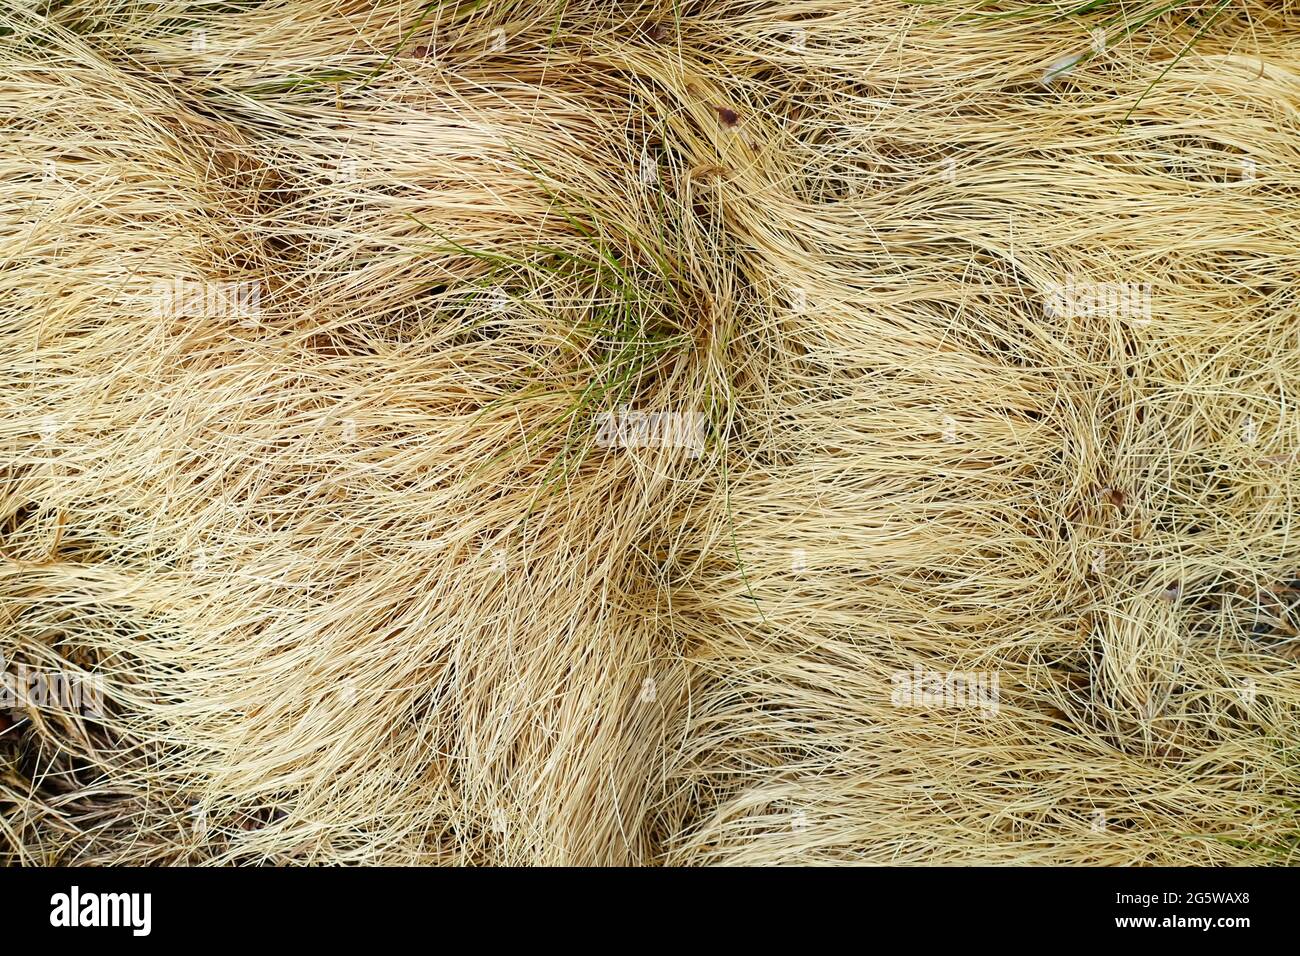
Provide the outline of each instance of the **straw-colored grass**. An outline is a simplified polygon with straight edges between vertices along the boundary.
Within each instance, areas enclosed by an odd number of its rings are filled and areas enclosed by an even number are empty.
[[[0,643],[6,665],[102,679],[103,714],[32,702],[0,714],[0,858],[11,863],[614,864],[928,863],[1231,864],[1289,862],[1298,844],[1300,489],[1300,21],[1290,0],[1125,4],[775,0],[657,3],[364,0],[34,0],[0,9]],[[599,440],[604,414],[624,407],[703,421],[703,447],[635,447]],[[900,706],[899,678],[919,672],[976,674],[985,696]],[[257,282],[256,309],[213,295],[160,301],[159,286],[206,290]]]

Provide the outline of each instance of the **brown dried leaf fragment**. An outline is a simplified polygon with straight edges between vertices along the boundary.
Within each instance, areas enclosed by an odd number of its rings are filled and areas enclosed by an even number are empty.
[[[721,107],[715,106],[713,108],[718,115],[720,121],[726,128],[731,129],[735,128],[740,122],[739,114],[734,110],[728,107]]]

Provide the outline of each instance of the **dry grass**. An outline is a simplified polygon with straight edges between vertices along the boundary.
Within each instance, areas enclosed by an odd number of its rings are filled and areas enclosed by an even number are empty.
[[[102,677],[103,715],[31,702],[0,718],[0,858],[12,863],[712,864],[897,863],[1246,864],[1290,861],[1297,844],[1300,552],[1296,523],[1300,442],[1300,21],[1290,0],[1156,4],[989,4],[785,0],[652,3],[34,0],[0,15],[0,648],[8,664]],[[705,417],[703,453],[597,442],[601,413],[620,407]],[[898,675],[916,670],[997,677],[998,697],[965,707],[897,706]],[[158,285],[258,282],[260,307],[235,314],[222,299],[158,309]],[[1105,23],[1107,46],[1043,83]],[[1125,292],[1072,307],[1061,288]]]

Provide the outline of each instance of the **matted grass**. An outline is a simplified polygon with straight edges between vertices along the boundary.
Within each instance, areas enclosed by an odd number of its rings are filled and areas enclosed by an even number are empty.
[[[74,0],[0,11],[0,644],[10,681],[24,667],[103,682],[102,714],[32,700],[0,715],[0,858],[11,863],[617,864],[926,863],[1227,864],[1290,862],[1297,841],[1300,376],[1300,23],[1290,2],[1025,4],[872,2],[532,3]],[[598,432],[620,409],[704,425],[699,448]]]

